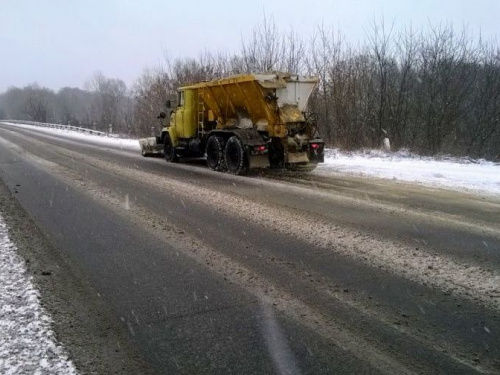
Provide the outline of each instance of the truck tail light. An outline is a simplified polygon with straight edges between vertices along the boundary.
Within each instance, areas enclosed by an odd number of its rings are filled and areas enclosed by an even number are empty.
[[[258,145],[253,147],[253,154],[263,154],[267,152],[268,150],[267,146],[265,145]]]

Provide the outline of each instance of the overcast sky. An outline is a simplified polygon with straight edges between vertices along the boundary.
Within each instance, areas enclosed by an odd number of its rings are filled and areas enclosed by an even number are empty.
[[[12,85],[23,86],[36,81],[43,86],[58,89],[65,86],[80,87],[95,71],[100,70],[108,77],[121,78],[129,85],[140,75],[144,67],[160,65],[164,59],[165,51],[171,57],[195,57],[205,50],[238,52],[243,38],[251,33],[252,29],[262,21],[264,14],[273,18],[279,28],[285,30],[292,29],[309,38],[317,25],[322,24],[338,29],[353,43],[364,40],[374,18],[383,18],[388,22],[395,22],[396,29],[412,24],[414,28],[424,27],[429,23],[451,23],[459,29],[465,24],[477,34],[481,33],[486,38],[496,38],[500,33],[500,0],[307,0],[303,1],[285,0],[206,0],[143,0],[139,1],[125,0],[0,0],[0,93]]]

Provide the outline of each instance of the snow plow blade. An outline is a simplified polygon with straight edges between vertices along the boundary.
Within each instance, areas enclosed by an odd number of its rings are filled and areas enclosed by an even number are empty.
[[[141,154],[146,157],[147,156],[157,155],[163,153],[163,144],[159,143],[159,141],[158,137],[148,137],[150,138],[145,138],[139,139],[139,143],[141,148]]]

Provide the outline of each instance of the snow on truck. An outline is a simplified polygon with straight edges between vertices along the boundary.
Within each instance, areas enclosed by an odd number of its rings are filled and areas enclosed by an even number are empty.
[[[307,101],[318,82],[318,78],[279,73],[280,74],[260,74],[238,75],[216,80],[199,83],[179,88],[177,106],[174,110],[167,100],[167,106],[170,119],[164,111],[159,116],[164,125],[160,135],[155,137],[139,139],[143,156],[156,153],[163,153],[168,162],[177,162],[180,157],[201,157],[206,155],[208,167],[213,170],[224,171],[233,174],[243,174],[252,168],[285,168],[293,170],[311,170],[324,160],[324,142],[316,136],[317,130],[315,116],[306,112]]]

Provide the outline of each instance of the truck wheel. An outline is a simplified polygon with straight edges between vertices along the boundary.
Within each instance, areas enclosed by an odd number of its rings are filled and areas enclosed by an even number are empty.
[[[164,155],[167,162],[178,162],[179,158],[176,153],[171,140],[168,134],[165,138],[164,143]]]
[[[222,171],[225,166],[224,160],[223,145],[223,140],[219,137],[213,135],[208,139],[206,148],[207,160],[207,164],[209,168],[215,171]]]
[[[225,156],[227,169],[229,173],[237,175],[244,174],[248,171],[248,157],[244,149],[244,147],[240,139],[236,135],[229,138],[226,144],[225,151]]]

